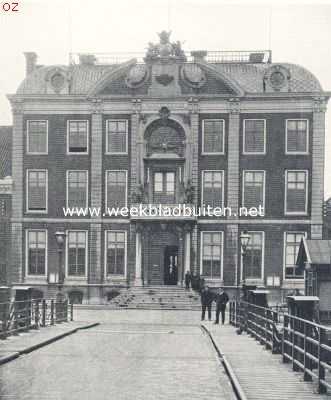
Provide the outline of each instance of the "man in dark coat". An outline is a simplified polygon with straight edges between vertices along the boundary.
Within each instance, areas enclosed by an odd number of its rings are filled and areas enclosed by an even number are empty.
[[[190,288],[191,278],[191,272],[189,271],[188,270],[185,274],[185,286],[187,290]]]
[[[216,303],[216,321],[213,323],[218,324],[219,324],[219,316],[221,312],[222,318],[222,324],[224,324],[225,320],[225,316],[226,306],[229,300],[228,294],[225,292],[223,288],[221,288],[219,292],[217,294],[215,299]]]
[[[203,286],[200,292],[201,299],[202,311],[201,319],[202,321],[205,319],[205,315],[206,307],[208,310],[208,319],[210,322],[211,318],[211,311],[213,299],[213,295],[208,286]]]

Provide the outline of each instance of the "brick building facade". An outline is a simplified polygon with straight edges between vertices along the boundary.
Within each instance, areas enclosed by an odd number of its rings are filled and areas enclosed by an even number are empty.
[[[301,237],[321,238],[323,193],[325,114],[328,97],[312,74],[299,65],[271,63],[270,52],[221,52],[213,54],[199,51],[186,55],[178,43],[171,43],[167,34],[162,32],[159,44],[151,45],[143,59],[118,63],[101,61],[91,55],[80,55],[79,62],[72,61],[68,66],[38,66],[35,53],[26,53],[27,75],[15,94],[8,96],[13,108],[13,150],[12,283],[32,287],[50,295],[49,275],[59,266],[55,231],[66,231],[64,266],[64,290],[68,295],[82,297],[84,302],[104,302],[112,288],[130,285],[182,284],[185,271],[200,273],[209,284],[235,290],[243,281],[270,288],[278,300],[286,292],[304,286],[303,277],[296,272],[295,258]],[[183,203],[193,206],[231,207],[232,216],[140,216],[102,215],[106,207],[152,204],[168,205],[170,209]],[[63,207],[102,207],[100,215],[64,216]],[[264,216],[238,216],[238,209],[242,207],[264,207]],[[247,229],[251,238],[243,261],[240,249],[240,234]]]

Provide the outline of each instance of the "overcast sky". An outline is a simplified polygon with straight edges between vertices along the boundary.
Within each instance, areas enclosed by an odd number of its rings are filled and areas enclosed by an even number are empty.
[[[148,42],[158,42],[157,33],[164,29],[172,29],[172,40],[182,40],[184,49],[233,50],[272,49],[274,62],[289,62],[303,65],[316,75],[325,90],[331,90],[331,53],[330,49],[331,29],[331,0],[317,2],[280,0],[276,3],[266,0],[262,2],[210,0],[109,0],[86,1],[79,0],[14,0],[19,3],[19,12],[5,12],[0,9],[0,125],[11,124],[11,112],[5,94],[14,93],[24,77],[24,51],[34,51],[39,55],[38,64],[68,64],[68,52],[115,52],[119,51],[144,52]],[[331,197],[331,111],[327,111],[325,197]]]

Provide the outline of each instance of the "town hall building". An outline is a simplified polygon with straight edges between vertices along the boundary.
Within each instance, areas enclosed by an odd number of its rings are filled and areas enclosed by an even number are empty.
[[[13,109],[11,283],[15,287],[30,287],[45,296],[52,296],[52,279],[59,270],[58,232],[63,232],[62,266],[63,292],[81,302],[99,303],[107,301],[108,293],[115,287],[139,286],[182,285],[185,273],[200,274],[210,286],[225,286],[231,294],[244,283],[268,288],[278,300],[291,291],[304,288],[303,274],[296,268],[296,258],[301,238],[322,239],[322,207],[323,203],[325,112],[329,93],[325,92],[314,75],[301,66],[287,63],[272,63],[270,51],[228,52],[184,51],[179,42],[171,42],[168,32],[161,32],[159,44],[150,44],[146,54],[139,59],[117,60],[90,54],[72,55],[69,65],[40,66],[35,53],[26,53],[26,76],[15,94],[7,95]],[[231,214],[220,216],[173,215],[109,214],[106,209],[140,206],[162,204],[170,209],[182,204],[192,208],[204,205],[231,209]],[[263,208],[264,214],[240,215],[239,208]],[[240,237],[243,232],[249,235],[248,247],[242,252]],[[85,213],[64,215],[68,208],[89,210]]]

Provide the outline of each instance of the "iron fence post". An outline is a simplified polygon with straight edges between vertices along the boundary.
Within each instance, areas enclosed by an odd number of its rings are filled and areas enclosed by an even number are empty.
[[[35,324],[35,328],[38,329],[39,327],[39,300],[35,300],[35,309],[34,307],[35,313],[34,320]]]
[[[73,321],[74,320],[73,311],[74,310],[73,303],[70,304],[71,314],[71,319],[69,320]]]
[[[54,325],[54,301],[52,298],[51,303],[51,313],[50,324],[53,325]]]
[[[44,298],[42,301],[42,321],[41,326],[44,327],[46,326],[46,301]]]
[[[325,358],[325,352],[322,346],[327,343],[326,337],[326,333],[324,328],[319,327],[319,333],[318,354],[318,392],[319,394],[323,394],[327,392],[327,387],[323,384],[322,379],[324,382],[325,378],[325,369],[323,365],[322,366],[322,362],[326,362]]]

